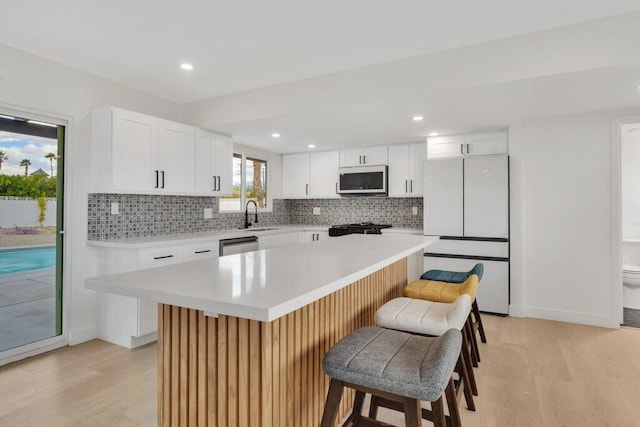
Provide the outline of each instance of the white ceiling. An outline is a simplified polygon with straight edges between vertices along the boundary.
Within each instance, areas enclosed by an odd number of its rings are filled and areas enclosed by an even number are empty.
[[[180,103],[185,103],[423,54],[628,12],[640,9],[638,0],[585,1],[581,0],[541,0],[522,2],[510,0],[469,0],[447,1],[408,0],[397,2],[385,0],[266,1],[172,0],[31,0],[2,0],[0,19],[0,41],[4,44],[120,83]],[[398,138],[415,134],[395,124],[393,135]],[[344,127],[329,120],[327,132],[340,135]],[[196,69],[188,73],[178,68],[182,61],[192,62]],[[354,120],[366,116],[366,107],[356,107]],[[308,117],[308,126],[317,126],[319,117]],[[377,126],[385,129],[383,120]]]

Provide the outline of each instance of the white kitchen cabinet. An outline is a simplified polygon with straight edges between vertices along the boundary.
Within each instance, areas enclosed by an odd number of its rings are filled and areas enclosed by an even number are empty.
[[[291,198],[301,198],[314,197],[325,198],[338,197],[336,190],[337,186],[339,159],[339,151],[328,151],[322,152],[287,155],[283,155],[283,196]]]
[[[288,198],[303,198],[309,196],[309,154],[305,153],[301,154],[284,155],[282,160],[283,164],[282,181],[283,179],[283,197]]]
[[[374,147],[370,147],[342,150],[340,152],[340,167],[347,167],[367,165],[387,165],[388,161],[388,157],[387,146],[376,146]]]
[[[121,192],[151,194],[194,194],[195,186],[194,162],[195,156],[195,128],[186,125],[116,108],[104,108],[93,111],[92,116],[93,161],[92,165],[94,192]]]
[[[302,242],[316,242],[328,238],[329,236],[328,230],[324,231],[305,231],[303,237]]]
[[[388,147],[389,175],[389,197],[403,197],[422,196],[424,180],[423,177],[423,166],[426,143],[416,143],[418,144],[400,145],[393,145]]]
[[[286,246],[293,245],[300,243],[301,236],[299,231],[293,231],[291,232],[286,232],[273,234],[263,235],[259,235],[258,238],[259,250],[268,249]]]
[[[454,158],[495,154],[506,154],[508,151],[507,132],[490,132],[486,133],[481,133],[462,135],[455,135],[431,137],[427,138],[427,159],[450,158]]]
[[[214,240],[203,242],[190,244],[183,246],[183,261],[185,262],[200,261],[198,260],[217,258],[219,254],[219,240]]]
[[[221,196],[232,194],[233,139],[201,130],[198,129],[196,139],[195,162],[195,191],[197,194]]]
[[[509,238],[508,208],[509,204],[509,177],[508,156],[486,156],[461,159],[425,160],[424,183],[424,229],[426,235],[490,238]]]

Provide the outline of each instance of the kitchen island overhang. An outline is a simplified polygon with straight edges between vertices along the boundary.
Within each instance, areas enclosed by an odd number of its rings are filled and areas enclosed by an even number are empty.
[[[173,425],[184,422],[206,425],[302,425],[319,425],[329,380],[322,371],[321,362],[324,355],[337,341],[359,327],[373,324],[376,309],[390,299],[399,296],[407,281],[407,257],[421,250],[438,239],[412,235],[350,235],[314,243],[278,248],[147,270],[88,279],[87,287],[99,291],[158,301],[158,425]],[[342,416],[349,411],[352,395],[346,392],[341,409]]]
[[[201,310],[212,315],[223,314],[255,320],[269,322],[298,309],[362,278],[394,262],[420,251],[438,239],[433,237],[413,235],[348,235],[317,242],[237,254],[223,257],[86,279],[85,283],[86,289],[149,300],[160,303]]]

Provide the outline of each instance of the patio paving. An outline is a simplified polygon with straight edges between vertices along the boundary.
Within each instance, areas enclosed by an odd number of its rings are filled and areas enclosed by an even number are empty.
[[[0,351],[6,350],[55,336],[55,268],[47,268],[18,273],[0,275]]]

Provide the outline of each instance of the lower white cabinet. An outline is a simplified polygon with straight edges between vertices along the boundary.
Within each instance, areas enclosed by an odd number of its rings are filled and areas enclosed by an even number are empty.
[[[304,231],[302,242],[314,242],[318,241],[323,240],[329,237],[328,231]]]
[[[98,293],[98,338],[130,349],[157,340],[157,302],[110,294]],[[201,259],[217,257],[218,253],[218,240],[213,240],[200,243],[181,245],[173,245],[162,247],[142,249],[110,248],[99,247],[98,266],[98,275],[105,275],[165,266],[185,262],[195,261]]]
[[[294,245],[300,243],[300,231],[293,231],[291,232],[287,232],[272,234],[264,235],[260,235],[258,238],[259,250],[268,249],[280,247],[285,246]]]

